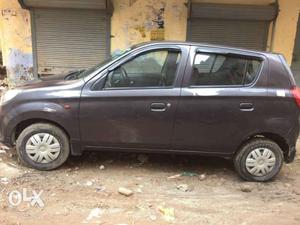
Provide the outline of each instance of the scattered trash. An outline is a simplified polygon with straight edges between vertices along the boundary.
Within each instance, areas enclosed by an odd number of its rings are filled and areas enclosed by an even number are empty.
[[[149,157],[147,155],[141,154],[140,155],[139,154],[137,158],[140,163],[140,165],[142,165],[148,162],[149,161]]]
[[[119,193],[127,197],[131,196],[132,194],[133,196],[133,191],[132,191],[129,189],[122,187],[121,186],[118,190]]]
[[[1,178],[0,181],[1,183],[6,185],[6,184],[10,183],[9,182],[8,178],[4,177],[5,178]]]
[[[193,172],[182,172],[184,173],[173,175],[168,177],[167,179],[176,179],[181,177],[182,176],[188,176],[189,177],[198,176],[198,174]]]
[[[92,186],[93,184],[93,182],[91,181],[87,181],[86,184],[86,186]]]
[[[142,193],[142,189],[141,188],[137,188],[136,191],[136,192],[141,193]]]
[[[175,217],[174,208],[165,208],[164,206],[160,206],[158,207],[159,213],[160,211],[163,215],[163,217],[166,221],[171,222],[175,220]]]
[[[184,172],[180,175],[184,176],[193,177],[194,176],[198,176],[198,173],[192,172]]]
[[[9,148],[5,146],[0,144],[0,154],[7,154],[9,149]]]
[[[206,179],[206,174],[203,174],[199,175],[199,180],[202,181]]]
[[[96,192],[101,192],[105,191],[106,187],[105,189],[105,186],[101,186],[96,188]]]
[[[16,168],[19,167],[15,164],[13,163],[8,162],[10,163],[6,163],[9,165]]]
[[[6,154],[7,152],[5,150],[1,149],[0,150],[0,154]]]
[[[157,219],[156,215],[150,215],[150,219],[153,221],[155,221]]]
[[[103,166],[102,164],[99,168],[100,170],[104,170],[105,168],[104,164]]]
[[[86,221],[89,221],[95,218],[100,218],[103,212],[102,211],[100,208],[95,208],[91,210],[87,218],[86,217]]]
[[[244,192],[248,193],[252,191],[252,189],[250,185],[244,184],[245,185],[241,185],[240,189],[243,193]]]
[[[170,176],[166,179],[176,179],[182,176],[180,175],[182,174],[175,174],[177,175]]]
[[[182,191],[186,192],[190,191],[190,189],[188,185],[186,184],[181,184],[177,186],[177,189]]]
[[[73,168],[68,168],[67,171],[70,172],[79,170],[79,167],[77,166]]]

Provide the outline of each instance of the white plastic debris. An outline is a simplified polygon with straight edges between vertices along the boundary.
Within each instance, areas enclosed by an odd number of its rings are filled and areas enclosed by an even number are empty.
[[[103,212],[102,213],[102,209],[98,208],[95,208],[91,210],[88,216],[87,218],[86,216],[86,221],[89,221],[95,218],[100,218]]]
[[[86,186],[92,186],[93,184],[93,182],[91,181],[87,181],[86,184]]]
[[[9,183],[9,179],[5,177],[1,178],[0,181],[1,183],[6,185],[7,184]]]
[[[102,164],[99,168],[100,170],[104,170],[105,168],[104,164],[103,166]]]

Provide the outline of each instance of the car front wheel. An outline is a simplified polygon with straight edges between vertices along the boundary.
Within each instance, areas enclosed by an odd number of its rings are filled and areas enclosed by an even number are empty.
[[[256,138],[249,141],[245,144],[244,144],[234,157],[234,164],[236,170],[242,178],[248,181],[258,181],[262,182],[271,180],[279,173],[281,168],[283,164],[283,153],[280,147],[274,142],[270,140],[263,138]]]
[[[16,145],[17,153],[21,162],[27,166],[40,170],[50,170],[55,169],[62,165],[67,159],[70,153],[69,141],[67,136],[63,130],[51,124],[45,123],[36,123],[25,128],[21,133],[17,139]]]

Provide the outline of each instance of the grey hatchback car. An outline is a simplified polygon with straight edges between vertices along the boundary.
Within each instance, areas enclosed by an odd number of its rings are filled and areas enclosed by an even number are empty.
[[[9,146],[15,146],[21,162],[28,166],[41,170],[52,170],[62,165],[70,155],[80,155],[87,150],[102,150],[133,151],[147,153],[154,152],[194,154],[232,158],[237,172],[243,179],[251,181],[267,181],[273,178],[279,173],[284,161],[288,163],[293,161],[296,153],[295,147],[299,132],[299,117],[300,93],[296,86],[293,76],[283,56],[279,54],[260,52],[221,46],[192,43],[168,42],[156,42],[135,46],[117,57],[111,58],[90,69],[73,73],[71,79],[40,81],[29,83],[8,91],[2,95],[0,111],[0,141]]]

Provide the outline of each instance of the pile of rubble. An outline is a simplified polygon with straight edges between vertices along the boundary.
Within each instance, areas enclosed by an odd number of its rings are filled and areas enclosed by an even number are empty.
[[[8,87],[7,81],[7,77],[6,68],[2,66],[0,66],[0,93],[5,89]]]

